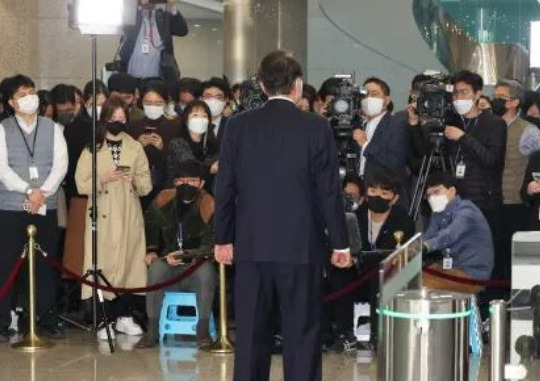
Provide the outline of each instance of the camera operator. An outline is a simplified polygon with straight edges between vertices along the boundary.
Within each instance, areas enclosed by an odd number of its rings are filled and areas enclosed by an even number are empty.
[[[332,77],[325,80],[322,84],[317,94],[318,101],[317,99],[315,110],[317,114],[323,117],[328,118],[329,114],[328,111],[328,107],[337,95],[339,91],[340,85],[340,79]]]
[[[366,119],[363,129],[356,129],[353,136],[361,151],[360,162],[360,176],[367,180],[375,168],[382,167],[390,168],[402,176],[401,181],[403,183],[409,143],[408,132],[406,126],[406,119],[404,115],[395,116],[391,114],[392,110],[392,104],[390,98],[390,89],[387,83],[376,77],[366,79],[363,85],[367,91],[367,97],[361,101],[362,111]]]
[[[173,35],[181,37],[188,35],[188,27],[184,18],[177,8],[177,0],[166,0],[166,10],[156,7],[157,0],[139,0],[136,25],[124,27],[125,39],[120,52],[122,64],[129,74],[138,79],[161,77],[168,83],[174,83],[180,76],[180,71],[174,55]]]

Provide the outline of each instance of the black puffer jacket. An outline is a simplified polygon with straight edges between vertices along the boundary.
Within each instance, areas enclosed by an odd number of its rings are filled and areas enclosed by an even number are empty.
[[[458,116],[454,117],[449,124],[453,125],[466,131],[465,135],[457,142],[449,141],[449,150],[453,163],[458,164],[462,159],[466,166],[465,177],[458,182],[462,198],[471,200],[481,209],[493,209],[501,206],[503,198],[502,191],[502,174],[505,163],[505,158],[507,126],[503,119],[490,113],[481,113],[477,119],[463,119]]]

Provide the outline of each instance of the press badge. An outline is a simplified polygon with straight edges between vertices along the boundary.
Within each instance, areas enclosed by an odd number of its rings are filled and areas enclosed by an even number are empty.
[[[449,256],[446,256],[443,260],[443,270],[451,270],[453,267],[453,258]]]
[[[456,167],[456,178],[461,179],[463,179],[465,176],[466,170],[466,166],[464,162],[460,162]]]
[[[38,168],[35,166],[30,166],[29,169],[29,174],[30,180],[37,180],[39,179],[39,175]]]
[[[142,53],[145,54],[149,54],[150,52],[150,47],[148,43],[144,43],[143,45],[142,43]]]

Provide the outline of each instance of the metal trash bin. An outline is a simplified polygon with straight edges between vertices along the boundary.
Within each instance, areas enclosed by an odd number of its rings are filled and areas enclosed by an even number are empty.
[[[378,360],[384,362],[384,373],[380,379],[386,381],[467,381],[469,372],[468,334],[469,320],[471,313],[471,295],[451,292],[437,291],[423,289],[406,291],[398,294],[387,308],[383,308],[380,312],[381,316],[382,342],[378,345],[383,345],[384,356]]]

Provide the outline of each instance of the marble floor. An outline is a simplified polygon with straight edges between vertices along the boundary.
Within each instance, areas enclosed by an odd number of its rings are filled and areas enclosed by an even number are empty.
[[[106,341],[98,343],[94,335],[75,330],[68,330],[68,339],[55,342],[55,347],[36,354],[29,354],[18,352],[6,344],[0,344],[0,381],[225,381],[232,380],[233,355],[214,355],[199,351],[187,344],[174,343],[168,346],[147,350],[132,350],[137,339],[119,334],[116,341],[117,351],[110,355]],[[365,381],[376,380],[376,363],[366,364],[357,364],[355,358],[336,354],[324,355],[323,380],[340,381]],[[271,381],[283,381],[281,356],[273,356]],[[487,381],[486,368],[488,359],[484,358],[481,362],[479,381]]]

